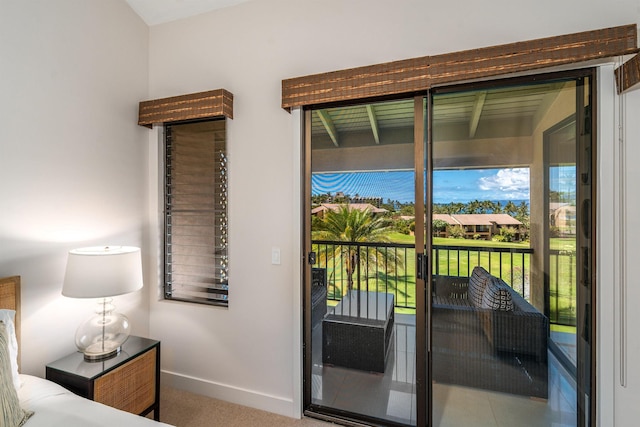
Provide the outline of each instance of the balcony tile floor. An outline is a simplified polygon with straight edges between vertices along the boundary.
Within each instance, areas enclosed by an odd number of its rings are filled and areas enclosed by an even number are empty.
[[[403,424],[415,425],[416,402],[415,391],[415,316],[397,314],[394,329],[394,342],[384,374],[372,373],[332,366],[323,366],[321,354],[322,344],[322,333],[320,325],[314,329],[312,345],[313,350],[312,395],[315,404]],[[543,400],[460,386],[441,384],[433,384],[433,414],[434,426],[466,426],[553,427],[576,426],[576,383],[551,354],[549,360],[549,400]]]

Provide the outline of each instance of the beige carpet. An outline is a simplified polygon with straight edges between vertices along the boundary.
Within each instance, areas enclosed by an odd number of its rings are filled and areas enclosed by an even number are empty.
[[[179,427],[208,427],[213,426],[236,427],[328,427],[332,424],[309,418],[299,420],[263,411],[234,404],[187,392],[162,385],[161,392],[161,402],[160,417],[161,421]]]

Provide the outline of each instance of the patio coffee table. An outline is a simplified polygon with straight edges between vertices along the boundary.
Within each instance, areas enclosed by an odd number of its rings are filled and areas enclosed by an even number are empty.
[[[324,317],[322,325],[323,344],[322,349],[323,364],[333,365],[356,369],[383,373],[388,355],[394,323],[394,294],[364,291],[349,291],[335,307],[329,309],[328,314]]]

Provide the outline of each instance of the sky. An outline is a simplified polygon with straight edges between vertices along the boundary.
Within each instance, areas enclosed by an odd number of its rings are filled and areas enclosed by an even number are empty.
[[[474,200],[529,200],[529,168],[509,168],[503,169],[448,170],[433,172],[433,203],[468,202]],[[414,198],[414,175],[412,171],[389,171],[385,172],[365,172],[314,174],[312,178],[312,191],[313,195],[330,193],[334,194],[339,191],[352,196],[358,195],[362,197],[382,197],[385,202],[389,199],[404,202],[412,202]],[[566,178],[572,173],[563,173]]]

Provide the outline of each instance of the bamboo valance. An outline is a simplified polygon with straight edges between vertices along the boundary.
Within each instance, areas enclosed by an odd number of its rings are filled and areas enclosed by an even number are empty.
[[[433,87],[450,83],[497,76],[619,56],[638,52],[636,24],[622,26],[526,41],[445,54],[404,60],[283,80],[282,85],[282,107],[288,110],[293,107],[322,104],[340,101],[379,97],[423,91]]]
[[[631,88],[640,82],[640,55],[635,55],[635,56],[623,64],[615,70],[618,93],[621,93]]]
[[[223,89],[209,91],[141,102],[139,103],[139,125],[151,128],[153,124],[157,124],[207,118],[222,117],[233,118],[233,94]]]

